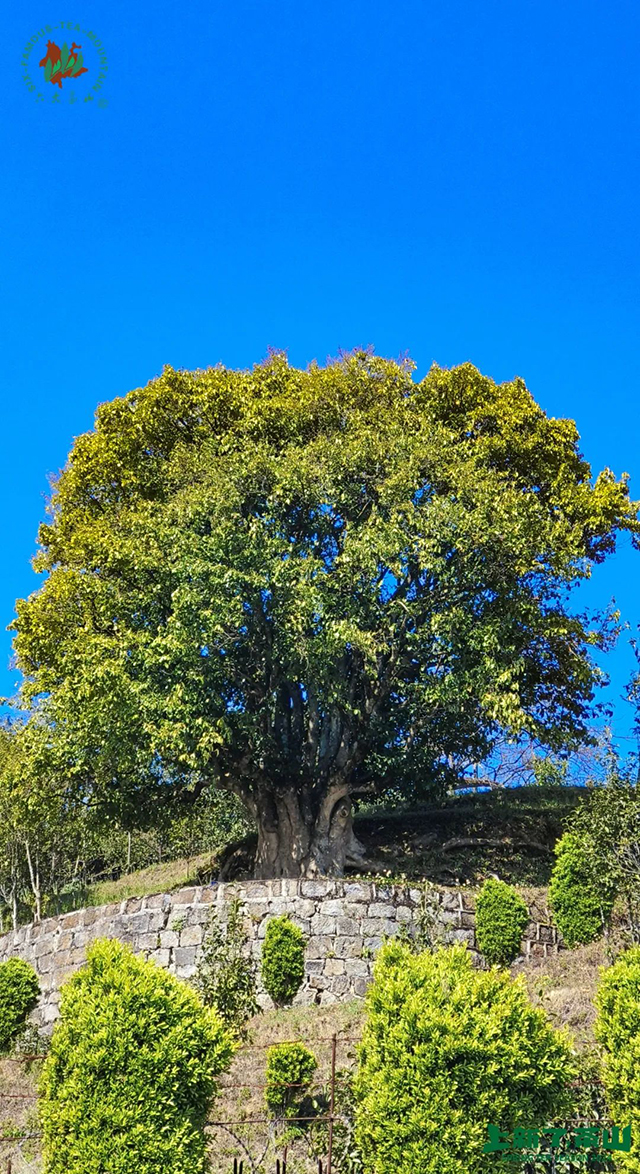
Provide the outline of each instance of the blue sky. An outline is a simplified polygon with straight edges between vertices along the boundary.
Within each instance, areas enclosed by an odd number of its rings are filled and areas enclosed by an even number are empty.
[[[634,2],[500,3],[330,0],[317,4],[247,2],[125,5],[117,0],[68,7],[51,3],[13,6],[4,16],[7,69],[4,79],[2,229],[1,333],[4,418],[1,490],[5,506],[0,587],[0,692],[10,693],[18,677],[8,666],[14,600],[39,584],[29,566],[50,474],[62,467],[74,436],[91,427],[96,404],[149,382],[163,367],[252,366],[273,346],[286,349],[295,366],[368,343],[387,357],[410,351],[422,377],[434,360],[447,367],[467,360],[498,381],[520,375],[549,414],[576,418],[584,454],[594,467],[630,472],[632,489],[640,498],[640,461],[637,448],[640,239],[638,228],[640,11]],[[41,103],[22,80],[22,48],[40,28],[69,20],[97,34],[107,54],[108,74],[100,93],[107,105],[83,101],[98,73],[98,56],[84,33],[53,30],[50,39],[81,43],[89,73],[64,84],[59,104],[43,81]],[[592,606],[615,599],[631,625],[640,621],[636,584],[640,558],[625,545],[578,595]],[[619,697],[634,662],[624,641],[610,661],[616,732],[628,735],[631,715]],[[30,53],[30,75],[41,76],[46,35]]]

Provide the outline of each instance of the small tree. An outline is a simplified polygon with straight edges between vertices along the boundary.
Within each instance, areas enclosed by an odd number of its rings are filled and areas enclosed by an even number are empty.
[[[267,927],[262,953],[261,973],[265,989],[277,1005],[290,1003],[301,986],[304,976],[305,939],[301,929],[292,922],[287,915],[271,919]]]
[[[568,1107],[570,1100],[569,1084],[577,1068],[568,1034],[552,1030],[543,1012],[530,1006],[522,976],[513,981],[505,970],[475,971],[468,951],[462,945],[416,956],[404,945],[393,940],[383,945],[376,962],[373,982],[366,995],[367,1014],[354,1089],[356,1098],[356,1138],[367,1174],[489,1174],[496,1156],[483,1155],[489,1122],[508,1132],[517,1126],[536,1127]]]
[[[603,971],[595,1000],[597,1011],[595,1035],[603,1049],[604,1057],[602,1072],[608,1104],[613,1119],[618,1127],[631,1126],[632,1150],[617,1157],[621,1169],[630,1174],[639,1174],[640,1170],[640,947],[634,947],[621,955],[612,966]]]
[[[241,1038],[246,1036],[248,1019],[259,1009],[256,999],[256,962],[250,952],[248,935],[243,923],[240,898],[234,898],[229,905],[226,926],[222,924],[216,911],[212,908],[204,938],[201,957],[194,982],[206,1005],[214,1007],[228,1027]]]
[[[594,788],[570,819],[565,834],[556,847],[556,864],[552,876],[549,896],[557,923],[568,945],[592,940],[609,924],[616,899],[619,898],[626,910],[631,941],[637,944],[640,940],[640,790],[616,768],[611,771],[606,785]]]
[[[23,1028],[29,1013],[36,1005],[40,990],[37,976],[31,965],[19,958],[10,958],[0,965],[0,1051],[6,1050]]]
[[[268,1108],[276,1117],[295,1116],[295,1111],[309,1086],[313,1075],[317,1068],[317,1060],[314,1054],[300,1042],[290,1042],[275,1045],[268,1049],[266,1072],[267,1082],[265,1094],[265,1101]]]
[[[479,948],[490,962],[506,965],[512,962],[519,953],[523,934],[529,918],[528,908],[523,899],[513,887],[501,881],[490,878],[483,885],[476,902],[476,937]]]
[[[557,925],[568,948],[589,943],[601,935],[609,920],[613,906],[613,892],[611,886],[606,885],[604,875],[607,862],[603,860],[599,878],[593,869],[589,844],[574,832],[567,832],[559,840],[555,848],[556,857],[549,888],[549,902]]]
[[[46,1174],[86,1174],[90,1171],[107,1170],[125,1174],[204,1174],[206,1167],[204,1125],[216,1085],[215,1077],[229,1065],[233,1050],[232,1040],[215,1011],[205,1008],[194,990],[153,963],[137,957],[117,941],[97,940],[87,950],[87,964],[63,986],[60,1019],[54,1028],[50,1052],[44,1066],[40,1090]]]

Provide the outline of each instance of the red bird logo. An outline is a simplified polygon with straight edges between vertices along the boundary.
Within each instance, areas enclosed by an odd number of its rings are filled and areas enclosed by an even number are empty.
[[[70,51],[65,42],[61,50],[53,41],[47,41],[47,54],[38,64],[44,68],[45,80],[57,85],[62,89],[62,78],[74,78],[89,70],[82,65],[83,55],[77,52],[82,46],[73,42]]]

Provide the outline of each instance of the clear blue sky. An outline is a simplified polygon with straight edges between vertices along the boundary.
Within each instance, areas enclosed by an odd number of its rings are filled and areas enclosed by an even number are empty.
[[[1,497],[5,508],[0,599],[0,692],[11,692],[18,675],[8,670],[10,636],[1,632],[13,616],[14,600],[38,586],[30,565],[50,474],[62,467],[74,436],[91,427],[96,404],[144,384],[169,363],[175,367],[252,366],[273,346],[286,349],[295,366],[364,344],[391,358],[409,350],[422,377],[434,360],[445,367],[468,360],[498,381],[521,375],[548,413],[577,419],[584,453],[594,467],[629,472],[639,498],[638,414],[640,317],[639,150],[640,10],[635,2],[535,2],[326,0],[316,4],[247,2],[125,5],[118,0],[69,7],[55,4],[12,5],[5,13],[2,142],[2,364],[4,415]],[[82,101],[98,71],[95,50],[75,31],[90,72],[63,85],[62,101],[37,100],[22,80],[22,47],[42,26],[69,19],[97,32],[107,52],[106,106]],[[592,605],[614,597],[631,624],[640,620],[636,585],[640,560],[626,545],[580,594]],[[630,714],[618,698],[633,663],[623,642],[611,662],[617,731],[628,734]],[[46,51],[46,36],[31,54],[31,74]]]

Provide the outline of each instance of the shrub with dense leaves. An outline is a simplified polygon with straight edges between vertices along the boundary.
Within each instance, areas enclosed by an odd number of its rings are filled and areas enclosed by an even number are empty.
[[[308,1088],[317,1066],[317,1060],[314,1054],[300,1042],[292,1042],[275,1045],[268,1049],[267,1057],[265,1101],[270,1112],[277,1117],[296,1115],[296,1109]]]
[[[597,1011],[595,1034],[604,1054],[602,1072],[607,1100],[612,1119],[618,1127],[631,1126],[632,1149],[630,1153],[616,1155],[617,1166],[628,1174],[640,1174],[640,947],[635,947],[621,954],[611,967],[603,970],[595,1000]]]
[[[513,887],[501,881],[489,878],[483,885],[476,900],[476,939],[479,949],[491,963],[510,964],[519,953],[523,934],[529,919],[529,913],[525,902]]]
[[[236,898],[229,904],[226,927],[220,922],[217,912],[212,908],[209,922],[204,938],[201,957],[194,982],[206,1005],[214,1007],[228,1027],[241,1038],[246,1036],[248,1019],[259,1009],[256,999],[256,961],[251,954],[248,935],[243,922],[240,899]]]
[[[29,1013],[36,1005],[40,990],[37,975],[28,963],[18,958],[10,958],[0,965],[0,1051],[5,1051],[24,1027]]]
[[[614,890],[604,882],[604,867],[599,877],[594,865],[592,847],[588,839],[569,830],[559,840],[555,850],[556,857],[549,888],[549,902],[557,925],[568,947],[588,943],[600,936],[610,916],[614,901]]]
[[[261,974],[265,989],[277,1005],[290,1003],[301,986],[304,976],[305,937],[301,929],[292,922],[287,915],[271,919],[267,927],[262,953]]]
[[[569,1111],[571,1092],[567,1085],[575,1077],[576,1063],[569,1036],[550,1027],[543,1011],[531,1007],[522,976],[513,981],[507,971],[474,969],[469,951],[463,945],[416,955],[405,945],[393,940],[382,946],[374,970],[374,980],[365,996],[367,1014],[354,1086],[356,1101],[356,1138],[367,1174],[484,1174],[497,1169],[496,1154],[483,1154],[488,1122],[506,1131],[543,1125],[559,1113]]]
[[[50,1052],[44,1065],[40,1091],[46,1174],[159,1174],[202,1174],[207,1169],[204,1126],[216,1085],[215,1077],[229,1065],[233,1051],[232,1039],[215,1011],[204,1007],[196,991],[152,962],[144,960],[116,941],[98,940],[87,950],[87,963],[63,986],[59,1020],[53,1032]]]

